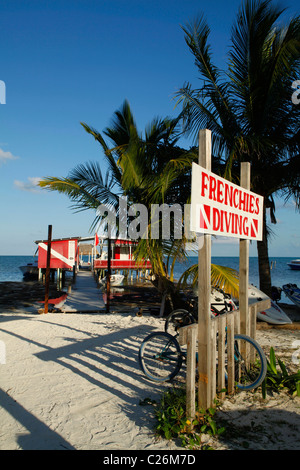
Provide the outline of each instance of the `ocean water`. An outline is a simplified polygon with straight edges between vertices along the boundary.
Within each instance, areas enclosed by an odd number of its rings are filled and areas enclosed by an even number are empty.
[[[31,256],[0,256],[0,282],[7,281],[21,282],[23,279],[23,275],[19,267],[28,263],[32,263],[33,261],[38,259]]]
[[[270,259],[272,266],[271,274],[272,276],[272,285],[280,287],[284,284],[289,283],[293,283],[300,286],[300,271],[291,270],[287,264],[293,258],[278,257]],[[34,262],[32,256],[0,256],[0,282],[9,281],[21,282],[23,278],[22,272],[20,271],[19,266]],[[249,282],[259,287],[258,261],[256,257],[249,257]],[[212,257],[212,263],[233,268],[238,271],[239,267],[239,257]],[[182,273],[190,266],[197,263],[197,257],[191,255],[186,263],[182,263],[176,262],[174,274],[175,279],[179,279]],[[287,303],[291,303],[287,297],[282,292],[282,298],[281,300]]]
[[[288,263],[295,258],[278,257],[270,258],[271,270],[272,286],[281,287],[285,284],[291,283],[296,284],[300,287],[300,271],[293,270],[289,268]],[[249,282],[259,288],[259,278],[258,257],[249,257]],[[239,272],[239,257],[227,257],[212,257],[211,262],[215,264],[232,268]],[[176,263],[175,278],[179,278],[182,273],[190,266],[197,263],[198,258],[194,256],[190,256],[187,263],[182,264]],[[282,293],[281,301],[291,304],[293,303]]]

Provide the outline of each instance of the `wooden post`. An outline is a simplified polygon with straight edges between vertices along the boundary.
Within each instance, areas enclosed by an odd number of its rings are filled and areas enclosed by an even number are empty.
[[[213,404],[213,402],[216,397],[217,384],[216,382],[217,378],[216,373],[216,359],[217,361],[216,355],[217,351],[216,347],[217,333],[217,322],[213,321],[212,320],[210,325],[211,327],[210,333],[211,335],[211,368],[210,372],[211,378],[211,396],[210,394],[211,400],[211,404]]]
[[[226,318],[227,322],[227,364],[228,386],[228,393],[229,395],[234,393],[235,385],[235,379],[234,381],[235,373],[234,348],[234,316],[229,314]]]
[[[106,313],[109,313],[110,311],[110,285],[111,267],[111,239],[109,234],[108,239],[108,263],[107,270],[106,289],[107,296],[106,309]]]
[[[242,334],[249,335],[249,331],[250,327],[249,322],[248,289],[249,283],[249,240],[242,239],[240,240],[239,267],[239,299],[240,321],[240,329]],[[245,189],[250,190],[250,169],[251,167],[249,162],[242,162],[240,170],[240,186]]]
[[[257,304],[254,304],[249,307],[250,320],[250,325],[249,334],[251,338],[256,339],[256,330],[257,312]]]
[[[211,371],[211,338],[210,327],[211,323],[210,304],[211,282],[211,235],[205,235],[198,238],[199,247],[198,254],[198,371],[199,375],[198,392],[198,403],[200,408],[206,409],[210,407],[212,403],[211,391],[212,389],[210,369]],[[211,169],[211,131],[205,129],[199,131],[199,165],[210,171]]]
[[[218,333],[218,392],[221,399],[225,399],[225,349],[226,333],[225,329],[226,325],[226,318],[221,314],[218,318],[218,326],[219,324]]]
[[[187,331],[187,365],[186,386],[186,390],[187,404],[186,402],[187,418],[192,422],[195,417],[196,406],[195,408],[195,383],[196,361],[196,331],[190,327]],[[188,428],[192,429],[193,425],[192,424]]]
[[[48,313],[49,290],[50,276],[50,269],[51,251],[51,247],[52,229],[52,225],[48,225],[48,235],[47,254],[47,263],[46,270],[45,289],[45,300],[44,313]]]

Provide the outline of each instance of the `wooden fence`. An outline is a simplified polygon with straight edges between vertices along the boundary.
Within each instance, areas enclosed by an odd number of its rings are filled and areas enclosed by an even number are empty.
[[[235,389],[234,354],[234,335],[240,333],[240,310],[235,310],[211,319],[210,327],[211,337],[211,361],[209,375],[211,380],[207,380],[207,375],[202,373],[199,368],[200,360],[198,363],[199,382],[205,383],[207,387],[207,393],[209,406],[213,405],[215,398],[224,399],[226,393],[233,394]],[[193,324],[179,329],[179,342],[180,346],[187,345],[186,384],[186,405],[187,417],[191,420],[195,418],[196,388],[195,384],[196,376],[196,358],[197,344],[198,324]],[[249,305],[248,326],[248,333],[251,338],[255,339],[256,335],[256,323],[257,313],[270,307],[270,300],[265,300]],[[227,381],[225,381],[225,361],[226,359]]]

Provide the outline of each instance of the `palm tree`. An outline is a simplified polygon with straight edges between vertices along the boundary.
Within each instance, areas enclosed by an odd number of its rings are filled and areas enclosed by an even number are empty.
[[[102,134],[85,123],[81,123],[83,127],[100,145],[104,153],[104,157],[108,167],[105,178],[102,174],[100,162],[91,162],[80,165],[73,169],[66,178],[51,177],[45,178],[40,182],[40,186],[49,190],[66,194],[72,201],[74,210],[96,210],[100,204],[104,204],[113,209],[119,215],[119,196],[127,196],[129,206],[137,203],[144,204],[150,213],[151,204],[173,204],[174,202],[183,206],[190,199],[191,162],[197,159],[197,155],[194,150],[188,151],[182,149],[176,145],[179,137],[179,119],[154,119],[146,129],[143,135],[139,133],[128,102],[126,100],[120,109],[115,113],[111,126],[106,128]],[[139,240],[135,255],[137,260],[150,259],[153,270],[156,277],[156,284],[160,292],[170,292],[172,296],[177,297],[178,290],[173,282],[173,274],[175,261],[179,259],[186,260],[185,237],[178,239],[174,236],[175,227],[171,230],[169,239],[151,237],[152,220],[146,228],[147,236]],[[90,229],[94,230],[98,225],[101,217],[97,214]],[[236,280],[229,279],[229,289],[233,284],[236,289]],[[162,226],[162,218],[157,222]]]
[[[154,119],[145,130],[143,136],[138,130],[129,103],[125,101],[120,110],[116,111],[111,125],[104,130],[102,134],[85,123],[81,123],[83,127],[100,145],[104,153],[106,164],[108,168],[105,177],[102,175],[101,164],[97,162],[90,162],[79,165],[71,171],[67,178],[55,177],[46,177],[40,183],[41,187],[66,194],[71,200],[73,209],[77,211],[91,209],[96,210],[100,204],[104,204],[118,213],[120,196],[127,196],[129,206],[136,203],[143,204],[150,211],[151,204],[173,203],[176,194],[176,202],[183,205],[187,200],[189,193],[190,176],[186,170],[186,161],[189,161],[189,169],[194,156],[176,145],[180,134],[178,119]],[[139,261],[146,257],[150,259],[155,273],[164,281],[168,278],[163,261],[164,256],[171,257],[175,252],[177,257],[185,258],[184,245],[176,243],[171,235],[170,240],[151,239],[151,224],[147,229],[150,236],[140,241],[136,254]],[[98,225],[101,217],[97,214],[90,229],[94,230]],[[186,156],[182,163],[182,155]],[[181,162],[180,169],[177,165]]]
[[[271,295],[271,280],[268,250],[268,240],[267,211],[270,213],[271,222],[276,224],[274,196],[278,195],[286,198],[295,197],[298,208],[300,203],[299,192],[300,184],[300,107],[292,103],[292,84],[300,75],[300,17],[296,16],[283,25],[279,23],[285,10],[273,5],[271,0],[247,0],[242,4],[232,29],[227,71],[222,71],[213,63],[209,39],[210,30],[203,16],[183,28],[186,42],[195,59],[195,63],[204,82],[200,89],[195,89],[187,82],[178,92],[178,101],[183,105],[183,120],[186,132],[190,134],[198,134],[199,129],[208,127],[212,132],[212,146],[214,157],[213,167],[216,172],[222,170],[223,176],[238,183],[240,162],[247,161],[251,163],[251,190],[264,197],[264,227],[263,240],[257,243],[259,265],[260,287],[267,294]]]

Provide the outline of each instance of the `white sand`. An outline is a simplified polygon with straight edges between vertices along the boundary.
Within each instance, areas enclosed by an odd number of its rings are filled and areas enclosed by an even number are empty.
[[[157,385],[147,380],[139,369],[138,358],[138,349],[144,337],[155,330],[163,331],[164,321],[145,314],[141,317],[132,314],[73,314],[51,313],[43,315],[21,312],[0,314],[0,340],[6,345],[6,364],[0,364],[0,450],[31,449],[124,450],[150,450],[183,449],[175,444],[161,439],[156,442],[153,430],[154,419],[152,406],[140,406],[139,401],[149,397],[157,400],[168,385]],[[256,427],[260,423],[272,433],[280,432],[280,439],[273,442],[267,437],[256,442],[252,439],[253,448],[272,448],[299,449],[300,403],[298,399],[290,399],[285,393],[262,404],[258,394],[242,395],[224,401],[222,412],[230,424],[254,422]],[[286,330],[275,330],[257,331],[266,344],[279,344],[279,335],[291,358],[293,340],[300,339],[299,331],[287,338]],[[230,443],[212,439],[208,441],[218,449],[240,448],[246,439],[243,435]]]

